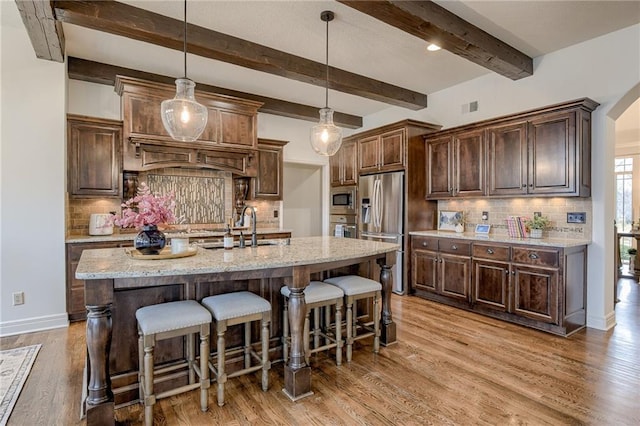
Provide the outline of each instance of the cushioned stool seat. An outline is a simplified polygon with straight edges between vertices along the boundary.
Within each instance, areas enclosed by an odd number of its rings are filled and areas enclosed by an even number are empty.
[[[354,275],[343,276],[325,279],[324,282],[338,287],[345,293],[347,340],[347,362],[351,361],[354,341],[372,336],[374,337],[374,342],[373,349],[375,353],[379,353],[380,319],[380,310],[379,305],[381,298],[382,285],[378,282],[370,279]],[[373,298],[373,323],[358,323],[357,316],[356,302],[361,299]],[[358,334],[358,327],[364,332]]]
[[[153,407],[157,399],[163,398],[194,389],[201,388],[201,409],[205,412],[208,408],[208,389],[210,384],[208,364],[209,344],[209,331],[212,318],[210,312],[194,300],[185,300],[141,307],[136,312],[139,337],[139,387],[140,399],[143,403],[145,408],[145,425],[153,425]],[[184,363],[160,369],[154,369],[154,350],[156,341],[171,338],[178,336],[187,336],[187,358],[186,363],[189,369],[189,384],[159,393],[154,395],[154,375],[163,373],[184,367]],[[195,365],[195,332],[200,334],[200,365]],[[194,381],[196,373],[199,377],[199,382]]]
[[[245,291],[207,297],[202,300],[202,304],[210,311],[216,324],[217,340],[217,368],[210,362],[209,367],[214,374],[218,384],[217,398],[219,407],[224,405],[224,390],[226,379],[262,370],[262,388],[265,392],[268,388],[268,372],[270,365],[268,356],[269,342],[269,330],[271,315],[271,306],[269,302],[258,295]],[[226,353],[225,334],[228,327],[237,324],[244,324],[244,368],[229,374],[225,372]],[[251,325],[252,321],[261,321],[261,357],[251,348]],[[258,361],[259,365],[251,366],[252,356]]]
[[[336,364],[341,365],[343,345],[341,323],[344,292],[338,287],[317,281],[311,281],[303,292],[307,309],[307,315],[304,323],[303,342],[305,354],[305,359],[308,365],[310,354],[336,347]],[[288,358],[289,344],[288,301],[291,291],[287,286],[283,286],[280,293],[285,297],[283,319],[283,344],[284,360],[286,364]],[[310,349],[310,332],[309,315],[312,310],[314,314],[314,328],[313,332],[314,342],[314,348]],[[335,335],[330,334],[331,324],[331,306],[335,306]],[[320,323],[320,311],[324,306],[324,328]],[[325,344],[320,347],[320,340],[321,334],[325,339]]]

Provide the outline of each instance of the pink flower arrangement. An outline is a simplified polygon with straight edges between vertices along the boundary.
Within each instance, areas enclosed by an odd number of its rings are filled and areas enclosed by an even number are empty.
[[[168,224],[173,223],[176,219],[174,214],[175,204],[175,194],[171,194],[164,196],[155,195],[151,194],[149,187],[143,181],[138,188],[138,194],[121,205],[123,208],[121,217],[113,219],[115,224],[124,228],[133,227],[137,229],[141,229],[145,226],[152,225]]]

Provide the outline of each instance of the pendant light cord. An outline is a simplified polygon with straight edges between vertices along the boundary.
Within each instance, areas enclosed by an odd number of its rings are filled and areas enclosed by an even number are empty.
[[[329,33],[329,20],[327,20],[326,23],[326,49],[325,53],[326,61],[326,70],[325,91],[325,108],[328,108],[328,98],[329,78],[329,67],[328,63],[329,45],[328,47],[329,39],[328,41]]]
[[[187,79],[187,0],[185,0],[184,3],[184,37],[183,41],[184,61],[184,78]]]

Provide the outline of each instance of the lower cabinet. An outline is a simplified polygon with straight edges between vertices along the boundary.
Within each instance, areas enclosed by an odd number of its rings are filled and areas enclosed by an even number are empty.
[[[567,335],[584,327],[586,323],[586,245],[567,248],[473,241],[463,241],[446,238],[412,236],[412,281],[412,293],[418,296],[534,328],[561,335]],[[450,255],[451,248],[455,247],[460,252],[466,252],[465,243],[469,246],[470,256]],[[466,282],[471,284],[464,288]]]
[[[82,253],[86,249],[112,248],[119,247],[129,247],[133,246],[133,241],[125,241],[98,242],[80,243],[66,243],[66,306],[69,321],[77,321],[86,319],[86,310],[84,296],[85,292],[84,287],[84,280],[79,280],[75,278],[76,269]]]

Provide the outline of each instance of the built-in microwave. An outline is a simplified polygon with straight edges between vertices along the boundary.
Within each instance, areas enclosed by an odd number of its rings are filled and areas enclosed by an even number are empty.
[[[339,214],[356,215],[356,186],[344,186],[342,187],[335,187],[331,188],[330,211],[331,214]]]

